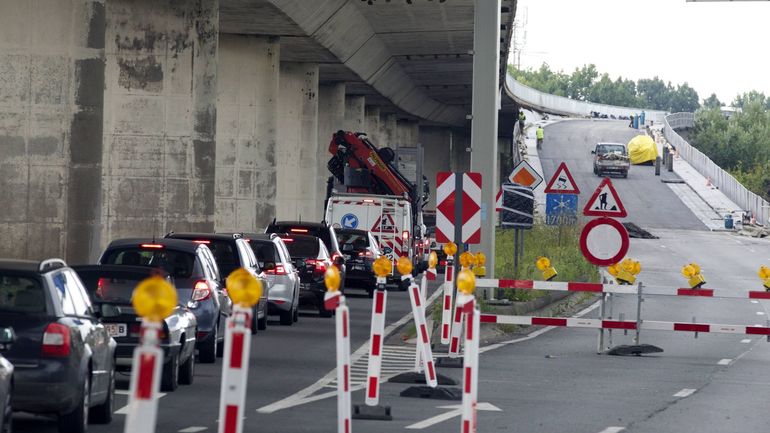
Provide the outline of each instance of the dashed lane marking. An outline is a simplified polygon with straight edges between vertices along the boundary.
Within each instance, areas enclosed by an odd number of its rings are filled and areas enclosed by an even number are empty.
[[[182,429],[178,430],[179,433],[195,433],[207,430],[207,427],[191,426],[193,427],[189,427]]]
[[[621,427],[613,426],[612,427],[608,427],[600,432],[598,433],[617,433],[621,432],[625,430],[625,427]]]
[[[673,395],[673,397],[683,398],[687,397],[691,395],[697,391],[697,389],[688,389],[686,388]]]
[[[730,365],[732,361],[732,359],[720,359],[722,360],[718,361],[718,365]]]
[[[752,340],[750,339],[745,339],[741,340],[741,342],[742,343],[746,344],[751,343]]]

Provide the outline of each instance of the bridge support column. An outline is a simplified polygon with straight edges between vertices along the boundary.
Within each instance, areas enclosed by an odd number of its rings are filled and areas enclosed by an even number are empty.
[[[392,147],[416,147],[419,139],[419,122],[412,120],[405,119],[397,121],[397,131],[396,146]]]
[[[259,231],[269,223],[275,215],[276,183],[275,153],[277,130],[277,108],[279,81],[280,45],[277,38],[222,34],[219,41],[217,116],[215,216],[215,230],[219,232],[242,231]]]
[[[436,203],[436,176],[438,172],[447,171],[451,171],[451,155],[449,150],[451,137],[452,132],[450,128],[435,126],[419,126],[419,142],[424,146],[424,160],[423,175],[430,181],[430,198],[425,209],[435,209]]]
[[[349,95],[345,97],[345,113],[344,128],[346,131],[357,132],[365,132],[365,97],[357,95]]]
[[[318,195],[325,200],[327,180],[332,175],[327,168],[327,164],[332,155],[330,154],[328,150],[333,134],[343,128],[345,117],[346,100],[345,95],[346,87],[344,83],[332,83],[319,85],[318,130],[318,154],[317,158],[318,168]]]
[[[385,147],[396,147],[397,127],[397,114],[381,114],[380,123],[380,132],[379,134],[381,143],[377,143],[378,147],[382,148]]]
[[[482,199],[481,244],[477,247],[487,255],[488,278],[493,278],[495,263],[495,220],[494,216],[495,196],[499,185],[497,140],[498,124],[499,84],[500,0],[475,0],[474,33],[473,78],[472,86],[473,96],[472,102],[471,155],[471,171],[483,173]]]
[[[364,130],[367,134],[374,145],[378,147],[382,147],[380,136],[380,107],[369,105],[365,107],[365,125]]]

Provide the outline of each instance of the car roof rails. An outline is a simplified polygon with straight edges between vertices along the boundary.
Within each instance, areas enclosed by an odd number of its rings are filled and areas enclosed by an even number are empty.
[[[244,237],[243,233],[232,233],[233,238],[235,239],[244,238]]]
[[[65,267],[67,266],[66,262],[60,258],[52,258],[41,261],[39,265],[39,272],[49,271]]]

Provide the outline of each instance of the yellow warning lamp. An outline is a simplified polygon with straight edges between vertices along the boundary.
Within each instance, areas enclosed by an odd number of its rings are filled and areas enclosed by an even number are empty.
[[[375,274],[379,277],[385,277],[391,273],[392,269],[392,264],[388,257],[384,256],[380,256],[377,260],[374,261],[373,266],[373,270]]]
[[[435,251],[432,251],[429,255],[428,261],[428,265],[430,269],[435,269],[437,264],[438,264],[438,257]]]
[[[460,292],[467,295],[473,295],[475,289],[476,283],[474,274],[468,269],[464,268],[458,273],[457,280],[457,287]]]
[[[238,268],[229,274],[226,280],[226,286],[228,294],[234,303],[242,307],[250,307],[256,304],[259,300],[263,291],[262,283],[244,268]]]
[[[682,275],[688,279],[688,283],[690,287],[694,289],[702,287],[706,282],[705,278],[701,274],[701,270],[699,266],[695,263],[691,263],[684,266],[681,271]]]
[[[766,267],[768,266],[761,266],[758,272],[759,277],[762,279],[764,287],[765,287],[767,291],[770,291],[770,268]]]
[[[411,260],[407,257],[403,256],[398,259],[397,264],[397,268],[399,272],[402,276],[411,274],[413,267]]]
[[[641,272],[641,266],[639,262],[629,258],[628,258],[619,263],[614,264],[608,267],[608,271],[616,280],[617,284],[624,285],[634,284],[636,280],[636,276]]]
[[[475,257],[476,259],[475,261],[476,263],[473,269],[475,276],[480,277],[484,277],[486,273],[485,262],[486,264],[486,256],[482,252],[478,252]]]
[[[448,257],[452,257],[456,254],[457,250],[457,246],[454,242],[450,242],[446,244],[445,244],[443,248],[443,250]]]
[[[159,276],[154,276],[141,281],[134,290],[132,298],[132,304],[137,314],[147,320],[153,322],[160,322],[171,313],[178,303],[177,293],[173,286],[165,279]]]
[[[542,272],[542,276],[545,281],[549,281],[553,279],[557,275],[557,271],[555,269],[551,264],[550,259],[544,256],[542,256],[537,259],[536,263],[536,267]]]
[[[459,258],[459,261],[462,267],[465,268],[470,269],[470,268],[475,262],[475,255],[467,251],[461,254]]]
[[[324,281],[328,292],[335,292],[339,290],[341,279],[340,272],[336,266],[331,266],[326,269],[324,276]]]

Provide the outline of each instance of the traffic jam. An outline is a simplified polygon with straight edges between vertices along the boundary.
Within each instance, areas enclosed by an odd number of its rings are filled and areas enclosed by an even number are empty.
[[[219,431],[242,431],[242,419],[235,408],[245,394],[245,376],[248,365],[249,336],[269,331],[274,325],[290,327],[308,313],[331,319],[344,304],[344,294],[351,290],[378,301],[384,289],[405,291],[416,284],[411,277],[427,269],[431,240],[424,225],[420,203],[428,199],[394,167],[391,149],[377,149],[362,133],[337,132],[331,142],[332,161],[328,164],[339,186],[328,195],[324,221],[273,221],[261,232],[147,234],[143,237],[110,240],[96,263],[71,266],[58,258],[39,261],[0,260],[0,402],[2,406],[2,432],[11,432],[15,413],[39,415],[55,420],[60,433],[84,433],[91,424],[108,424],[114,421],[116,380],[130,375],[130,408],[125,421],[125,432],[154,431],[157,415],[157,394],[195,385],[197,364],[212,364],[224,356],[222,384]],[[245,354],[245,366],[233,357]],[[233,392],[235,404],[224,404]]]

